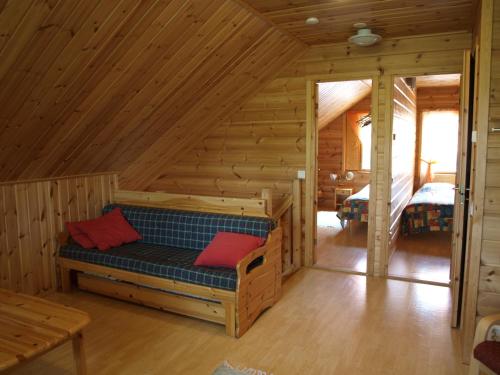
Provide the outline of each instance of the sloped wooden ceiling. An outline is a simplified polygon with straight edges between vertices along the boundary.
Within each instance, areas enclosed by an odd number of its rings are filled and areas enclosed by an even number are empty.
[[[159,165],[164,165],[227,116],[268,81],[288,62],[305,51],[306,46],[273,25],[239,2],[231,0],[8,0],[0,2],[0,181],[126,169],[135,159],[124,180],[131,187],[141,187],[146,176],[143,169],[147,168],[147,175],[156,177]]]
[[[441,87],[460,86],[460,82],[461,76],[460,74],[445,74],[441,75],[416,76],[416,84],[417,88],[430,87]]]
[[[308,44],[316,44],[345,42],[355,31],[353,24],[359,22],[366,23],[385,38],[455,31],[472,31],[474,15],[477,5],[477,0],[417,0],[411,1],[389,0],[244,0],[250,5],[274,22]],[[318,17],[320,24],[307,26],[304,21],[309,17]]]
[[[372,86],[371,80],[358,80],[356,81],[327,82],[318,84],[318,129],[321,130],[342,114],[369,94]]]

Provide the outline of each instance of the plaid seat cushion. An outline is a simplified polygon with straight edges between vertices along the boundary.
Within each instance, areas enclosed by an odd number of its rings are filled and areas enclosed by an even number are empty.
[[[124,215],[132,226],[143,236],[141,243],[154,244],[185,249],[202,250],[206,247],[218,231],[243,233],[265,238],[275,225],[273,220],[268,218],[248,217],[230,215],[192,212],[132,206],[111,204],[103,208],[103,213],[107,213],[116,207],[120,207]]]
[[[229,290],[236,290],[237,276],[236,270],[224,268],[213,268],[194,266],[194,261],[199,254],[197,250],[174,248],[151,244],[133,243],[110,249],[106,251],[100,251],[96,249],[85,249],[75,244],[71,244],[61,247],[60,256],[66,258],[110,267],[189,283],[194,284]]]

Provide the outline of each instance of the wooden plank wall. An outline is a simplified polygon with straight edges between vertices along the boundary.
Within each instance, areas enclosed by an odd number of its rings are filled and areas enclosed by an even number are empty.
[[[370,112],[370,108],[371,98],[362,100],[337,118],[328,125],[319,131],[318,140],[318,205],[319,209],[331,210],[334,209],[335,193],[335,187],[346,187],[353,188],[353,193],[357,192],[369,183],[370,179],[370,171],[360,171],[361,155],[361,151],[359,139],[353,131],[349,131],[354,127],[359,127],[355,121],[360,113],[366,114]],[[347,171],[354,171],[355,175],[354,179],[350,181],[332,181],[330,177],[330,173],[335,173],[340,177]]]
[[[424,163],[420,163],[421,129],[422,131],[422,114],[424,111],[441,110],[459,110],[460,100],[460,86],[435,86],[433,87],[421,87],[417,88],[417,139],[415,172],[414,191],[418,190],[424,184],[428,166]],[[455,183],[455,174],[435,174],[433,181],[442,182]]]
[[[392,160],[391,164],[392,174],[391,199],[390,204],[389,232],[390,236],[389,243],[390,250],[389,257],[395,249],[395,244],[399,231],[402,212],[413,195],[415,160],[417,109],[416,108],[417,102],[415,90],[411,88],[405,83],[404,79],[399,77],[395,79],[394,86],[393,105],[392,138]]]
[[[489,102],[490,106],[488,130],[488,139],[486,167],[486,184],[484,208],[483,232],[480,271],[477,306],[477,315],[482,316],[500,312],[500,183],[500,132],[492,132],[493,127],[500,129],[500,5],[499,1],[494,1],[493,24],[493,33],[491,57],[491,69]]]
[[[358,48],[345,43],[311,47],[305,55],[282,70],[277,78],[226,121],[221,122],[217,129],[198,141],[192,151],[171,166],[165,164],[161,176],[148,186],[148,190],[239,196],[257,196],[262,188],[269,187],[278,195],[289,192],[292,181],[298,169],[305,169],[306,82],[308,78],[337,79],[368,79],[372,76],[380,76],[378,87],[374,87],[378,95],[378,129],[374,129],[378,145],[375,163],[372,168],[374,183],[377,188],[376,204],[378,213],[375,231],[375,255],[374,265],[376,274],[384,274],[384,252],[387,246],[386,236],[388,224],[384,213],[389,199],[388,151],[385,147],[390,136],[386,131],[390,110],[387,106],[393,74],[460,73],[462,68],[463,49],[470,47],[471,33],[450,33],[427,36],[387,39],[372,48]]]
[[[475,54],[475,88],[473,122],[474,128],[477,132],[477,141],[472,144],[472,155],[474,175],[471,186],[471,202],[473,209],[469,218],[468,246],[466,254],[465,273],[466,287],[464,291],[462,352],[464,361],[468,362],[471,356],[476,325],[481,316],[500,312],[500,290],[498,282],[498,276],[500,268],[500,238],[498,234],[500,211],[499,199],[500,183],[498,151],[500,147],[499,135],[490,129],[498,126],[499,110],[500,105],[498,96],[500,71],[500,4],[495,0],[482,0],[475,24],[472,47]]]
[[[150,148],[155,162],[162,166],[188,148],[209,129],[218,123],[273,78],[283,65],[307,49],[305,45],[273,25],[248,7],[232,0],[183,0],[141,1],[133,0],[113,1],[91,0],[54,1],[7,0],[0,3],[0,181],[52,177],[76,174],[123,170]],[[143,181],[142,174],[154,170],[141,164],[137,171],[137,184]]]
[[[55,257],[57,249],[57,235],[64,229],[64,222],[89,219],[100,215],[102,207],[111,201],[112,193],[117,183],[117,177],[114,173],[103,175],[86,175],[46,180],[6,183],[0,184],[0,209],[3,215],[0,225],[0,287],[31,294],[38,294],[56,289],[56,270]]]
[[[275,80],[244,105],[238,112],[222,123],[204,139],[199,140],[191,151],[177,163],[164,169],[162,175],[149,186],[147,190],[230,196],[252,196],[259,197],[263,188],[272,188],[275,201],[291,193],[291,184],[299,169],[304,169],[305,163],[305,84],[303,78],[280,78]]]

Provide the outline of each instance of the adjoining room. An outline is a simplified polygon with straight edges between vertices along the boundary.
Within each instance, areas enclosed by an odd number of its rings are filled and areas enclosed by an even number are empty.
[[[318,83],[318,117],[317,121],[318,131],[318,192],[316,267],[365,273],[367,266],[367,249],[368,213],[371,173],[372,138],[371,105],[372,82],[368,79],[362,80]]]
[[[392,155],[392,183],[389,275],[408,279],[449,285],[450,279],[452,252],[452,238],[454,227],[454,210],[456,195],[456,179],[460,140],[459,138],[460,74],[441,75],[397,78],[394,87],[394,109]]]

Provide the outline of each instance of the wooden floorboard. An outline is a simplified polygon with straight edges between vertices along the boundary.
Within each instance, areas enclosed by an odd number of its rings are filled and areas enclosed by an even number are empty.
[[[240,339],[227,337],[222,326],[78,291],[69,295],[53,294],[49,298],[89,312],[93,319],[85,332],[89,374],[210,374],[217,365],[226,359],[236,365],[263,369],[278,375],[309,374],[368,374],[372,375],[437,374],[466,374],[466,368],[460,364],[460,349],[458,332],[449,328],[451,303],[449,288],[309,269],[303,269],[288,278],[284,286],[283,296],[276,306],[265,312],[251,329]],[[65,375],[74,373],[70,344],[65,345],[20,369],[16,374]]]
[[[318,239],[316,248],[317,254],[317,261],[315,266],[321,268],[340,270],[345,271],[366,272],[367,256],[367,231],[368,227],[367,223],[362,223],[354,222],[343,229],[334,211],[320,211],[318,214]]]
[[[432,282],[449,283],[450,279],[451,239],[451,233],[447,232],[431,232],[398,237],[396,245],[396,249],[389,263],[389,275]]]

